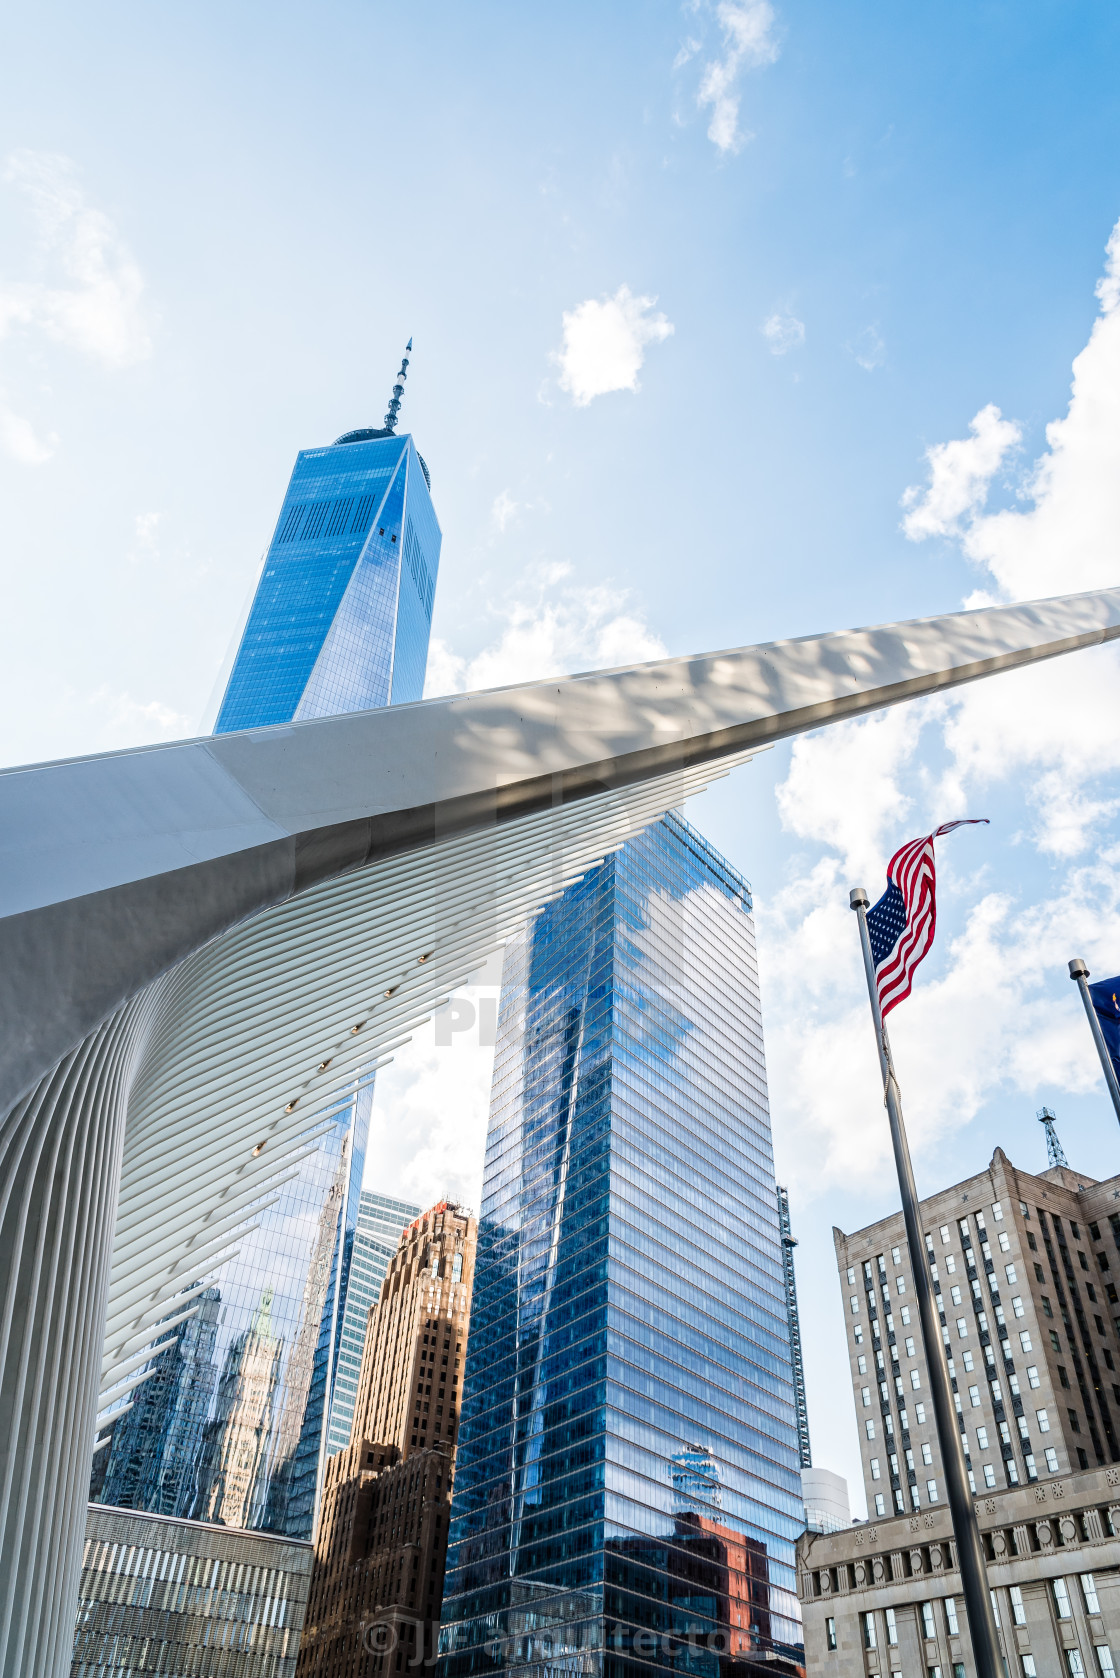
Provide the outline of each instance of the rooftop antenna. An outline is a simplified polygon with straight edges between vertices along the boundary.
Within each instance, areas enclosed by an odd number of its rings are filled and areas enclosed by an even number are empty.
[[[384,420],[385,431],[391,436],[395,433],[409,362],[409,357],[412,351],[412,340],[410,336],[396,381],[392,388],[392,394]]]
[[[1056,1116],[1052,1110],[1045,1106],[1037,1112],[1036,1116],[1045,1129],[1048,1159],[1050,1167],[1060,1166],[1068,1169],[1068,1162],[1055,1128]]]

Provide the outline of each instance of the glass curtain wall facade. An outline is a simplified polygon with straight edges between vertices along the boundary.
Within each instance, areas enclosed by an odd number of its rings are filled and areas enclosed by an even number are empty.
[[[112,1427],[108,1443],[95,1455],[90,1499],[101,1504],[308,1539],[311,1534],[332,1342],[336,1370],[341,1349],[335,1305],[341,1265],[340,1315],[354,1253],[372,1090],[369,1084],[319,1117],[324,1132],[295,1175],[259,1213],[257,1225],[202,1296],[198,1314],[171,1332],[150,1376]]]
[[[321,1454],[347,1445],[366,1313],[404,1225],[420,1209],[360,1193],[373,1088],[371,1074],[308,1123],[318,1142],[259,1216],[258,1225],[201,1298],[198,1314],[168,1334],[166,1348],[95,1456],[89,1495],[100,1504],[310,1539]],[[421,699],[442,536],[430,498],[428,472],[410,436],[360,430],[297,458],[218,715],[216,733]]]
[[[421,1214],[421,1206],[362,1190],[338,1339],[339,1346],[327,1443],[329,1456],[349,1446],[370,1307],[378,1301],[381,1285],[389,1265],[398,1248],[402,1229]]]
[[[750,1671],[753,1654],[773,1673],[798,1671],[800,1628],[793,1546],[803,1524],[796,1417],[749,887],[686,822],[669,815],[566,891],[506,954],[441,1637],[441,1678],[547,1669],[584,1673]]]
[[[218,733],[419,700],[422,695],[442,536],[430,497],[427,470],[410,437],[356,432],[325,448],[299,452],[215,724]]]

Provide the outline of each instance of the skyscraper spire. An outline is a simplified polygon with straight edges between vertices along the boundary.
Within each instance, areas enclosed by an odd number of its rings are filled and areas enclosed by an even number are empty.
[[[1068,1162],[1055,1128],[1056,1116],[1052,1110],[1045,1106],[1037,1112],[1036,1116],[1043,1125],[1045,1130],[1049,1167],[1059,1166],[1068,1167]]]
[[[413,342],[410,336],[396,381],[392,388],[392,394],[384,420],[385,431],[391,436],[395,433],[404,387]]]

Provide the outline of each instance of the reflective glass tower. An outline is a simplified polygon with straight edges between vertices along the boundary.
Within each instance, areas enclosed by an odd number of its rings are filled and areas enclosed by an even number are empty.
[[[442,537],[430,496],[430,476],[409,435],[396,435],[395,423],[408,362],[405,358],[384,428],[350,431],[330,446],[299,452],[217,718],[216,733],[419,700],[422,694]]]
[[[201,1297],[197,1314],[168,1333],[165,1348],[95,1457],[90,1497],[105,1504],[309,1539],[322,1454],[348,1443],[367,1310],[404,1226],[420,1208],[361,1192],[373,1081],[370,1074],[308,1122],[314,1141],[292,1176],[254,1215],[257,1224]],[[403,359],[383,427],[349,432],[328,447],[300,451],[220,706],[216,733],[421,699],[442,536],[431,501],[428,471],[409,436],[395,433],[408,359]]]
[[[688,824],[671,815],[648,829],[545,908],[506,957],[443,1617],[441,1678],[493,1673],[728,1672],[797,1670],[799,1630],[793,1543],[803,1527],[796,1414],[749,887]]]

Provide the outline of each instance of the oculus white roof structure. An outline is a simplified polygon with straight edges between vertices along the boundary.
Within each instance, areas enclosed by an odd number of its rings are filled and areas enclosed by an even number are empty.
[[[1120,589],[712,654],[0,773],[0,1009],[0,1676],[68,1672],[88,1473],[96,1417],[126,1396],[149,1359],[152,1338],[232,1252],[254,1209],[314,1137],[316,1115],[358,1068],[386,1054],[534,910],[638,830],[768,744],[807,729],[1120,636]]]

